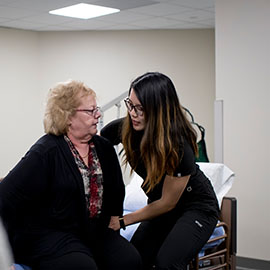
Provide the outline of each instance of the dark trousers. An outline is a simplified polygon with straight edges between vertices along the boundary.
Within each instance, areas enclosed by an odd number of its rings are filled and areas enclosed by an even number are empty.
[[[104,270],[128,270],[138,270],[142,269],[142,264],[140,256],[138,252],[134,246],[116,232],[110,229],[109,228],[104,236],[102,241],[96,242],[92,250],[89,249],[89,252],[79,252],[77,251],[68,253],[58,257],[50,259],[48,258],[40,261],[38,266],[34,267],[34,270]]]
[[[188,264],[197,254],[208,240],[212,233],[217,222],[217,218],[215,216],[197,211],[187,211],[178,218],[175,210],[149,221],[145,221],[141,223],[131,240],[141,255],[145,269],[149,270],[154,266],[155,270],[167,269],[168,270],[180,270],[185,269]]]

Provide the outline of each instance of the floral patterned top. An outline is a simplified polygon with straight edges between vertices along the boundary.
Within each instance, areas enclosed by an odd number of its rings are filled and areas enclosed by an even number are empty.
[[[77,150],[71,141],[68,136],[64,136],[65,140],[66,140],[73,155],[76,163],[81,174],[83,179],[85,193],[86,205],[89,212],[89,217],[94,218],[99,217],[101,212],[103,196],[103,176],[101,166],[97,154],[95,147],[93,142],[89,141],[88,164],[88,168],[85,164],[82,158]]]

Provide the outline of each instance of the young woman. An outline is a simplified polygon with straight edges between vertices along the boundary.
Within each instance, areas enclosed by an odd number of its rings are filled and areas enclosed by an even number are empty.
[[[125,150],[125,162],[130,164],[131,168],[139,174],[144,180],[142,187],[148,197],[148,205],[132,213],[111,221],[109,227],[115,230],[141,221],[141,223],[131,240],[142,256],[145,269],[151,269],[154,265],[155,269],[185,269],[190,260],[198,253],[210,237],[217,222],[219,211],[217,200],[210,182],[195,163],[195,156],[197,152],[196,134],[182,111],[174,85],[168,77],[160,73],[154,72],[149,72],[135,79],[131,84],[128,97],[125,101],[128,111],[127,118],[113,121],[102,129],[101,135],[109,139],[115,144],[122,142]]]

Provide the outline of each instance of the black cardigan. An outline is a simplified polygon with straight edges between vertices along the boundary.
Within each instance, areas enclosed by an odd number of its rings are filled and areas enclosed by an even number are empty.
[[[0,185],[0,214],[8,230],[11,244],[16,261],[31,264],[40,257],[69,252],[66,244],[71,241],[83,241],[87,245],[91,239],[90,222],[87,216],[83,180],[68,145],[63,136],[43,135],[31,148],[21,160],[4,179]],[[97,154],[102,168],[104,185],[102,212],[98,222],[99,230],[107,228],[111,216],[117,216],[122,214],[125,191],[120,167],[116,153],[110,142],[99,136],[94,136],[92,140],[96,148]],[[79,244],[77,249],[82,249]]]

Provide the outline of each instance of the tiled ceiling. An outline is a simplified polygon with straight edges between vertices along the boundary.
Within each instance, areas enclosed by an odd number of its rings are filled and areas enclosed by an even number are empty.
[[[215,0],[0,0],[0,27],[30,30],[37,31],[70,31],[93,30],[124,30],[147,29],[190,29],[215,28]],[[55,9],[83,2],[93,4],[121,9],[121,11],[117,13],[86,20],[71,18],[49,14],[48,12]]]

